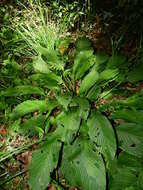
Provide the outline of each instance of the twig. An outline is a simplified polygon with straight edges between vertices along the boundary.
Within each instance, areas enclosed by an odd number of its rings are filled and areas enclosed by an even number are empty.
[[[13,151],[3,155],[4,156],[0,157],[0,162],[1,162],[13,156],[14,155],[16,155],[20,153],[29,148],[35,144],[39,144],[41,142],[45,140],[46,139],[41,139],[43,140],[40,140],[30,144],[24,146],[16,149]]]
[[[24,170],[20,172],[19,172],[12,176],[11,176],[3,181],[4,182],[0,183],[0,187],[1,186],[15,178],[27,172],[29,170]]]
[[[7,172],[3,173],[0,175],[0,179],[1,178],[7,175],[9,173]]]

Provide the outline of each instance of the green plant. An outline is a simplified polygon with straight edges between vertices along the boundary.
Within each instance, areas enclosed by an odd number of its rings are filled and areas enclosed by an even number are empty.
[[[73,27],[86,16],[87,12],[86,2],[88,2],[92,11],[94,11],[93,5],[96,5],[96,1],[77,1],[67,4],[67,1],[52,1],[50,5],[54,9],[53,14],[56,17],[50,17],[49,11],[47,7],[35,4],[33,0],[31,0],[30,4],[25,1],[26,9],[19,11],[19,7],[13,12],[17,14],[16,18],[6,12],[10,9],[6,6],[1,10],[3,20],[6,24],[2,26],[0,34],[1,51],[0,80],[0,126],[7,127],[8,133],[6,137],[11,134],[6,143],[1,145],[0,158],[0,169],[4,168],[5,162],[15,155],[19,154],[37,144],[41,146],[33,152],[32,161],[30,167],[30,174],[29,183],[32,190],[43,190],[52,182],[57,189],[66,189],[70,186],[81,188],[84,190],[104,189],[115,190],[140,190],[143,186],[143,150],[142,130],[143,124],[143,97],[140,83],[136,89],[136,83],[143,81],[142,70],[143,66],[142,51],[136,60],[130,59],[133,62],[127,62],[126,57],[119,54],[120,45],[125,36],[121,36],[118,41],[112,41],[112,56],[99,52],[94,53],[91,43],[87,38],[83,37],[76,40],[75,45],[70,38],[64,37],[66,31],[63,33],[66,24]],[[41,139],[35,142],[28,142],[22,147],[16,148],[12,146],[11,138],[16,137],[17,133],[24,136],[24,138],[30,137]],[[23,171],[13,175],[0,176],[0,186],[8,182],[13,178],[24,172]],[[64,15],[64,25],[53,23],[58,18],[63,18]],[[138,1],[128,1],[129,8]],[[11,23],[8,29],[5,25],[9,25],[10,20],[14,21],[13,31]],[[124,87],[124,82],[130,82],[129,87]],[[77,16],[77,10],[81,12]],[[121,6],[125,5],[124,0]],[[24,58],[19,57],[24,54]],[[0,138],[3,139],[2,133]],[[80,2],[81,7],[78,6]]]
[[[29,182],[31,189],[44,190],[53,179],[61,185],[61,173],[67,184],[80,187],[84,190],[90,190],[95,189],[104,190],[107,186],[107,181],[106,174],[108,177],[109,189],[141,189],[142,185],[142,174],[141,170],[142,166],[142,153],[139,147],[143,146],[141,130],[142,126],[142,111],[130,110],[132,105],[135,109],[142,108],[141,102],[143,97],[138,94],[125,100],[113,101],[112,104],[99,104],[103,97],[106,98],[108,94],[115,90],[115,87],[119,86],[126,77],[126,73],[124,71],[126,60],[124,56],[115,54],[110,57],[104,53],[96,53],[95,55],[90,42],[87,38],[83,37],[76,40],[75,47],[74,63],[70,65],[65,62],[64,55],[61,55],[59,51],[41,46],[37,49],[39,54],[33,60],[33,71],[29,78],[37,86],[20,85],[1,92],[1,96],[5,97],[26,95],[24,100],[16,106],[10,115],[10,123],[19,121],[18,125],[22,125],[23,129],[24,133],[29,130],[31,134],[36,131],[43,137],[40,148],[33,153],[30,169],[30,177]],[[110,123],[115,119],[124,119],[124,123],[119,125]],[[38,99],[33,97],[29,99],[27,95],[37,94],[41,96]],[[110,118],[105,115],[107,110],[113,108]],[[25,118],[22,124],[20,118]],[[139,116],[136,120],[135,112]],[[36,112],[36,116],[30,115]],[[134,114],[134,118],[129,116]],[[119,149],[121,153],[118,153]],[[135,164],[137,161],[138,165]]]
[[[87,12],[86,2],[83,2],[81,5],[81,2],[77,1],[70,2],[70,3],[66,1],[52,1],[50,4],[54,17],[57,17],[55,18],[62,20],[60,19],[64,19],[64,21],[68,27],[68,28],[72,28],[76,26],[76,24],[79,28],[80,23],[83,19],[86,16]]]
[[[57,21],[55,25],[55,23],[51,18],[51,16],[49,12],[49,10],[46,6],[36,3],[38,4],[31,3],[28,8],[23,4],[19,4],[24,7],[23,14],[24,14],[24,18],[22,20],[20,16],[15,17],[13,27],[14,31],[16,27],[16,32],[19,37],[20,43],[24,46],[20,52],[20,53],[24,54],[28,57],[30,56],[36,55],[41,51],[42,47],[53,50],[58,46],[59,42],[59,40],[62,36],[65,31],[66,33],[66,28],[65,24],[59,23]],[[19,20],[19,22],[16,21]]]

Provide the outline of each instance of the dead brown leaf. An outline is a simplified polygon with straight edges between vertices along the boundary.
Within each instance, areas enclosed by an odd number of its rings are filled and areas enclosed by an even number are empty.
[[[80,81],[76,81],[75,90],[77,94],[79,93],[79,89]]]
[[[32,157],[32,152],[28,151],[25,152],[19,155],[17,155],[17,160],[21,161],[24,165],[24,167],[27,171],[29,168],[29,167]]]
[[[49,184],[48,190],[56,190],[53,184],[51,184],[50,186]]]
[[[1,126],[0,124],[0,135],[4,136],[7,135],[7,131],[2,124]]]
[[[14,178],[13,182],[15,186],[17,186],[20,180],[17,176],[16,178]]]

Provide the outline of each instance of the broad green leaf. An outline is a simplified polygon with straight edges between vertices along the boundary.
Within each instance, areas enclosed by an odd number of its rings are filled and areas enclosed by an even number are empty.
[[[40,88],[35,86],[30,85],[32,86],[28,85],[24,85],[20,86],[17,86],[13,88],[6,89],[6,90],[1,92],[0,95],[1,96],[9,97],[12,96],[18,96],[31,94],[35,94],[44,95],[44,91]]]
[[[90,67],[94,65],[95,61],[95,60],[94,56],[90,56],[92,57],[86,57],[88,58],[85,57],[84,60],[80,60],[81,62],[80,66],[77,71],[76,74],[75,79],[77,80],[83,77],[85,73],[89,70]],[[83,55],[85,56],[85,54]]]
[[[16,119],[26,114],[36,111],[45,112],[47,109],[48,111],[48,102],[47,102],[43,100],[28,100],[26,101],[25,101],[16,106],[13,111],[11,115],[11,119]]]
[[[61,168],[61,172],[69,184],[75,187],[80,187],[84,190],[105,190],[106,188],[106,180],[104,163],[101,156],[94,151],[92,149],[89,142],[87,141],[82,140],[78,140],[72,145],[65,145],[64,150],[63,158]]]
[[[143,163],[142,158],[137,158],[137,157],[126,153],[122,151],[119,155],[118,160],[115,161],[117,161],[116,164],[112,170],[116,170],[117,171],[113,173],[112,176],[109,177],[109,189],[116,190],[135,190],[142,189],[143,185],[143,172],[142,174],[143,167]],[[111,165],[112,167],[112,162]]]
[[[41,73],[45,73],[45,74],[50,72],[48,64],[44,61],[40,55],[36,57],[35,57],[33,62],[33,66],[36,72],[37,71]]]
[[[96,83],[89,91],[87,95],[87,98],[92,101],[94,101],[98,98],[101,93],[101,88],[99,87],[97,87]]]
[[[112,190],[128,190],[125,188],[134,188],[134,190],[137,190],[137,178],[135,173],[129,169],[127,168],[119,168],[117,172],[109,182],[109,189]]]
[[[143,80],[143,72],[142,74],[143,68],[143,64],[140,63],[140,65],[135,65],[135,67],[128,73],[127,80],[128,81],[132,83],[138,82]]]
[[[121,124],[117,127],[116,127],[119,143],[120,141],[120,145],[121,149],[122,149],[130,154],[140,157],[142,157],[143,155],[143,126],[132,123],[123,123],[125,124]]]
[[[89,139],[89,135],[88,134],[89,128],[86,121],[82,120],[81,126],[80,127],[79,134],[80,138]],[[90,143],[91,143],[91,142],[90,141]]]
[[[85,120],[86,120],[89,114],[90,108],[90,106],[88,100],[84,98],[78,97],[74,97],[71,102],[70,107],[72,108],[76,107],[75,108],[78,112],[78,116]]]
[[[76,80],[82,78],[84,76],[85,72],[89,70],[91,66],[93,66],[95,62],[95,58],[91,52],[89,51],[83,51],[79,53],[75,58],[73,68],[73,74]]]
[[[42,74],[40,73],[31,75],[29,78],[29,79],[33,81],[34,80],[38,82],[39,84],[44,85],[49,88],[51,88],[58,87],[62,82],[62,78],[59,76],[51,72],[47,74]]]
[[[57,120],[58,127],[59,126],[63,126],[62,142],[63,141],[67,141],[65,142],[71,143],[74,138],[75,137],[78,130],[79,130],[80,122],[81,119],[80,118],[78,115],[78,112],[76,111],[71,111],[67,112],[63,112],[59,115],[58,116],[56,120]]]
[[[81,94],[85,93],[98,81],[99,77],[99,73],[93,68],[84,78],[81,83],[79,90],[79,94]]]
[[[143,110],[136,110],[124,109],[120,109],[122,110],[118,110],[112,113],[111,116],[112,119],[122,119],[126,121],[136,123],[142,125],[143,125]]]
[[[31,75],[30,77],[29,75],[29,79],[34,80],[50,80],[48,81],[52,80],[51,81],[53,80],[59,83],[59,85],[62,81],[61,77],[52,72],[47,73],[49,74],[39,74],[41,73]]]
[[[24,121],[24,123],[22,123],[20,129],[19,127],[19,131],[20,133],[30,135],[37,134],[35,127],[37,127],[44,128],[45,116],[41,115],[38,115],[40,116],[30,118],[30,119]]]
[[[122,167],[126,167],[131,169],[131,170],[133,169],[138,172],[141,171],[142,171],[143,167],[143,162],[142,158],[139,158],[133,155],[129,154],[125,152],[121,152],[119,155],[117,165],[118,163],[118,166]]]
[[[92,141],[98,145],[99,147],[99,151],[101,151],[105,156],[110,157],[113,159],[116,153],[116,140],[114,132],[112,126],[107,118],[100,113],[98,112],[93,111],[87,122],[89,129],[89,135]]]
[[[138,92],[131,96],[123,100],[119,100],[118,103],[122,105],[131,107],[132,109],[132,107],[136,108],[143,109],[143,91],[139,91],[141,92]]]
[[[91,48],[91,41],[87,38],[84,36],[79,38],[78,38],[75,43],[75,46],[77,51],[90,50]]]
[[[70,103],[72,99],[72,95],[68,94],[65,94],[61,96],[57,96],[59,97],[57,98],[60,105],[62,105],[65,110],[67,111],[68,110],[68,106]]]
[[[97,65],[99,65],[107,62],[109,58],[109,56],[105,53],[97,52],[95,55],[95,61]]]
[[[106,69],[100,73],[99,79],[102,80],[110,80],[116,77],[119,73],[118,69]]]
[[[117,54],[113,55],[112,56],[109,60],[107,64],[107,68],[118,68],[123,65],[124,65],[124,64],[126,61],[126,57],[122,55],[115,55]]]
[[[29,182],[31,189],[32,190],[45,190],[48,186],[50,182],[51,178],[50,177],[51,172],[56,168],[58,161],[59,157],[59,153],[61,145],[61,143],[56,140],[52,141],[54,142],[46,142],[40,149],[36,150],[32,156],[32,160],[30,166]]]

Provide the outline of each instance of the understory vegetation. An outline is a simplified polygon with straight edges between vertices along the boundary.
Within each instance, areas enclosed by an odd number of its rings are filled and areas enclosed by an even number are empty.
[[[143,15],[142,0],[121,0],[116,3],[107,1],[102,4],[98,1],[61,1],[30,1],[1,1],[0,6],[0,127],[0,189],[5,190],[65,190],[143,190],[143,49],[142,34],[143,30],[142,21]]]

